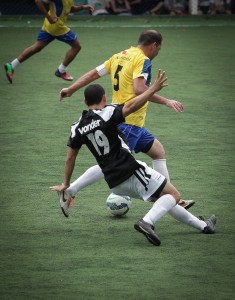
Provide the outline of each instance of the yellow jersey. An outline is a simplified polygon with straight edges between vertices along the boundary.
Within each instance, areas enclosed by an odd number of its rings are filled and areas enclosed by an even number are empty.
[[[134,47],[130,47],[130,48],[112,56],[111,58],[104,63],[105,68],[111,77],[113,92],[112,103],[122,104],[127,102],[136,96],[133,90],[133,80],[139,77],[144,77],[146,81],[146,85],[149,86],[151,81],[151,71],[152,67],[151,62],[149,58],[145,56],[144,52],[140,48]],[[125,123],[133,125],[140,127],[144,127],[145,123],[146,113],[148,101],[142,108],[126,117]]]
[[[74,1],[72,0],[51,0],[49,4],[49,15],[56,17],[57,16],[58,17],[58,21],[54,24],[50,24],[50,23],[47,18],[45,18],[44,23],[42,27],[42,31],[43,30],[54,36],[57,36],[65,34],[70,30],[68,26],[66,26],[67,17],[71,10],[72,5],[73,7]]]

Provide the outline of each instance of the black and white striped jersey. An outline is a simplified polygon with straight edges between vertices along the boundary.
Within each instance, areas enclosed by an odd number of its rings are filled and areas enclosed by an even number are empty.
[[[122,114],[123,105],[108,105],[101,109],[83,111],[82,115],[78,121],[71,126],[71,135],[67,145],[74,149],[80,149],[83,144],[85,143],[96,159],[104,174],[105,179],[111,189],[112,188],[120,184],[133,175],[134,171],[139,168],[139,164],[132,155],[126,142],[122,134],[118,128],[117,125],[124,122],[125,120]]]

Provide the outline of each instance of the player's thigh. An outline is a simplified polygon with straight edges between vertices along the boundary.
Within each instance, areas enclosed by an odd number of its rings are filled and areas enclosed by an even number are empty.
[[[149,156],[154,160],[157,159],[165,159],[166,157],[165,151],[163,145],[156,139],[154,139],[154,141],[149,151],[145,153]]]
[[[40,30],[37,37],[36,41],[34,45],[37,50],[41,50],[42,49],[50,43],[56,38],[47,32],[43,30]]]
[[[81,45],[79,41],[80,40],[76,40],[71,46],[74,50],[80,51],[81,49]]]
[[[67,44],[71,46],[72,48],[77,50],[78,52],[81,48],[81,45],[79,40],[76,34],[71,30],[69,32],[63,35],[61,35],[55,38],[58,38],[56,39]]]

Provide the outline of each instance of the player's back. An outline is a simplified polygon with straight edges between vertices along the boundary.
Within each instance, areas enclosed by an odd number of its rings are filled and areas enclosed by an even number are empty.
[[[138,166],[138,165],[131,153],[125,141],[118,130],[117,125],[123,122],[122,110],[119,106],[107,105],[104,109],[92,110],[85,112],[80,120],[77,124],[75,129],[77,137],[74,139],[81,139],[82,143],[86,144],[89,149],[95,157],[103,172],[106,180],[110,187],[115,186],[124,181],[131,176],[133,172]]]
[[[133,89],[133,79],[143,75],[143,71],[145,66],[145,62],[149,60],[149,65],[151,65],[150,61],[144,54],[142,50],[136,47],[130,47],[130,48],[112,56],[109,60],[105,62],[105,66],[109,73],[111,77],[112,84],[113,90],[113,97],[112,102],[120,104],[127,102],[135,96]]]
[[[151,80],[151,63],[150,59],[146,57],[144,53],[140,48],[136,47],[130,47],[130,48],[112,56],[109,60],[105,62],[105,67],[110,75],[111,77],[113,92],[112,102],[115,103],[122,104],[127,102],[136,96],[134,92],[133,84],[133,80],[139,77],[144,77],[146,80],[146,85],[149,85]],[[127,123],[141,127],[143,127],[146,113],[146,109],[148,104],[146,103],[140,110],[132,114],[126,118],[126,123]]]

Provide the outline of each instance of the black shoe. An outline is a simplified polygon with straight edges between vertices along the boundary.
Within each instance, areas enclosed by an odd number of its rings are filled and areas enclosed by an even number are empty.
[[[213,215],[207,220],[205,220],[205,221],[207,225],[203,230],[202,232],[205,234],[214,234],[215,232],[216,217],[217,216]],[[198,217],[202,220],[204,219],[202,217]]]
[[[159,238],[154,231],[154,226],[146,222],[142,219],[135,224],[134,223],[134,228],[138,231],[144,234],[150,243],[154,244],[154,245],[158,246],[162,243],[161,242]]]

